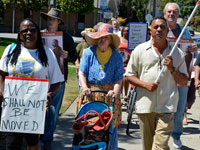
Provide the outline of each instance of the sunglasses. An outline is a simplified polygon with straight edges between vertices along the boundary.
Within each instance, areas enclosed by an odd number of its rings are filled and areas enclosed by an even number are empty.
[[[20,33],[25,34],[29,33],[28,32],[28,31],[32,33],[34,33],[38,30],[35,28],[28,28],[26,29],[25,29],[21,31],[20,32]]]

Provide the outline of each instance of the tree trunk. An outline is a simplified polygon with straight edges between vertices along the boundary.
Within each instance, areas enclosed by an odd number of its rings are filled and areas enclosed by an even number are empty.
[[[75,18],[74,29],[74,35],[76,36],[78,33],[78,14],[75,14]]]
[[[24,11],[24,18],[32,18],[33,16],[33,12],[31,8],[25,8]]]

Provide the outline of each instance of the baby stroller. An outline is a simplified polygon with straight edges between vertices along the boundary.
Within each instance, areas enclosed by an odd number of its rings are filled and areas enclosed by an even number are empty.
[[[114,104],[114,98],[112,101],[113,106],[109,107],[108,105],[103,102],[97,101],[86,103],[87,104],[81,106],[75,122],[72,127],[73,131],[74,131],[74,135],[72,147],[73,150],[107,150],[109,146],[109,140],[113,130],[112,119],[112,112]],[[97,90],[93,90],[90,92],[100,92],[102,93],[107,94],[107,91]],[[81,101],[83,101],[84,97],[85,96],[82,96]]]

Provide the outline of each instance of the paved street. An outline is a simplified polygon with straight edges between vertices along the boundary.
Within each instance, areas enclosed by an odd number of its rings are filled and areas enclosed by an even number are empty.
[[[72,141],[73,135],[72,130],[71,128],[74,121],[75,116],[75,112],[76,102],[74,102],[70,107],[60,118],[57,127],[53,144],[53,150],[70,150],[72,145]],[[188,111],[188,117],[189,125],[185,126],[184,129],[184,133],[182,137],[181,137],[183,145],[183,146],[182,150],[200,150],[200,132],[199,128],[200,108],[200,97],[197,95],[196,101],[193,106],[191,110]],[[130,131],[131,135],[132,136],[127,136],[125,130],[126,132],[126,121],[127,115],[125,106],[123,106],[123,120],[122,124],[119,128],[118,133],[118,138],[119,144],[118,149],[121,150],[142,150],[141,139],[139,127],[137,123],[137,117],[133,114],[133,119]],[[171,150],[175,150],[174,149],[172,145],[172,139],[170,138],[169,144]]]

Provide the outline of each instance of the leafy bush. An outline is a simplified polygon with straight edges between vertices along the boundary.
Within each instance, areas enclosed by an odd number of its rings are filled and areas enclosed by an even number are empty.
[[[195,23],[194,21],[195,25],[200,25],[200,16],[195,16]]]
[[[199,25],[196,29],[197,32],[200,32],[200,27]]]

